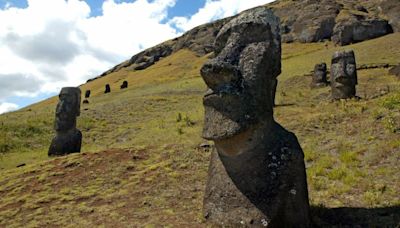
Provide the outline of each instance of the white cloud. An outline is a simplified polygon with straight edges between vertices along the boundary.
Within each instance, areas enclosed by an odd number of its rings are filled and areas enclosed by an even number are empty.
[[[239,0],[207,0],[205,6],[196,13],[189,18],[185,17],[176,17],[172,19],[170,23],[174,25],[178,28],[182,30],[186,31],[197,26],[214,20],[232,16],[244,10],[254,7],[269,3],[275,0],[245,0],[247,1]]]
[[[138,0],[132,3],[116,3],[112,0],[106,0],[103,4],[103,16],[90,17],[90,7],[82,0],[28,0],[28,7],[24,9],[16,8],[10,5],[0,11],[0,101],[14,95],[21,96],[31,96],[47,92],[58,92],[61,86],[76,86],[129,58],[135,53],[168,39],[175,37],[178,33],[169,25],[161,22],[167,19],[167,10],[175,4],[176,0]]]
[[[18,107],[18,105],[11,103],[0,103],[0,114],[1,114],[12,111],[16,110]]]

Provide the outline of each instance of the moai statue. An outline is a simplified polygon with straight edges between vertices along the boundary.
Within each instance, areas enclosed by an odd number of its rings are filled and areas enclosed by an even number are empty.
[[[91,94],[91,91],[90,90],[86,90],[85,94],[85,98],[89,98]]]
[[[108,84],[106,84],[105,87],[105,92],[103,93],[107,94],[105,93],[110,93],[111,91],[110,85]]]
[[[203,212],[206,220],[216,226],[233,227],[310,227],[309,203],[305,168],[303,152],[295,135],[276,123],[273,117],[272,91],[277,77],[281,72],[281,43],[279,18],[275,16],[271,10],[260,7],[243,13],[223,26],[216,38],[215,45],[215,58],[208,61],[201,69],[201,75],[209,89],[203,99],[205,110],[205,119],[203,133],[203,138],[214,141],[215,148],[212,152],[206,189],[203,204]]]
[[[122,86],[121,84],[120,89],[123,89],[128,88],[128,82],[127,81],[123,81]]]
[[[339,99],[344,99],[351,98],[356,96],[356,86],[358,83],[356,65],[355,56],[353,51],[338,51],[334,53],[332,58],[331,73],[331,81],[332,99],[338,100]]]
[[[48,153],[49,156],[59,156],[77,152],[80,152],[81,148],[82,136],[81,132],[76,128],[76,120],[80,113],[80,106],[81,92],[79,88],[75,87],[66,87],[61,90],[59,97],[59,101],[57,105],[55,116],[55,125],[56,135],[53,139],[50,146]]]
[[[324,87],[328,85],[327,76],[327,67],[326,63],[318,63],[320,64],[316,64],[314,68],[314,72],[311,85],[311,88]]]

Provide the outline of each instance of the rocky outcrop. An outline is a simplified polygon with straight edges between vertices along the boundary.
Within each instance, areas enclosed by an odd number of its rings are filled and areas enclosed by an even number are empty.
[[[400,80],[400,65],[398,65],[393,67],[389,70],[389,74],[394,75],[398,77]]]
[[[378,37],[393,32],[400,32],[400,7],[399,0],[371,0],[367,1],[361,0],[278,0],[265,6],[271,9],[281,20],[281,32],[282,42],[288,43],[293,42],[317,42],[325,40],[332,40],[339,45],[345,45]],[[122,63],[117,65],[99,76],[89,80],[88,82],[125,68],[129,70],[143,70],[151,66],[161,59],[170,55],[175,52],[185,48],[190,50],[201,56],[212,52],[212,43],[221,27],[232,18],[227,18],[207,24],[199,26],[187,32],[180,37],[170,40],[141,52],[135,55],[128,60]]]
[[[282,42],[291,42],[295,41],[306,42],[312,42],[321,41],[325,39],[329,39],[332,35],[335,24],[335,19],[342,7],[334,0],[311,1],[300,0],[302,1],[279,1],[272,3],[269,7],[273,10],[275,14],[281,18],[282,36]]]
[[[361,15],[356,16],[352,15],[338,21],[335,26],[332,37],[333,42],[342,46],[349,44],[363,41],[382,36],[393,32],[393,31],[387,20],[376,18],[367,18]]]
[[[202,56],[212,52],[213,42],[218,32],[221,28],[230,18],[226,18],[211,23],[199,26],[187,32],[180,37],[170,40],[151,48],[145,50],[131,57],[131,59],[124,62],[103,73],[99,76],[95,78],[87,80],[89,82],[102,77],[111,73],[119,71],[123,68],[127,68],[129,70],[143,70],[151,66],[161,59],[170,55],[175,52],[185,48],[190,50],[196,53],[197,55]]]

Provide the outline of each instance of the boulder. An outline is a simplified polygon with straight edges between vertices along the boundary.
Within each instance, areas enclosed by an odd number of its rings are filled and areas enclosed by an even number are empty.
[[[332,40],[334,43],[342,46],[367,40],[382,36],[393,32],[387,20],[381,19],[367,19],[353,17],[348,20],[342,20],[335,25]]]

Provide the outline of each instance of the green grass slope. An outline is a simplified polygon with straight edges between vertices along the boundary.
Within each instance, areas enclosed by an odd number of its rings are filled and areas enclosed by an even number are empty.
[[[66,227],[96,226],[115,227],[156,226],[205,227],[201,215],[202,200],[208,168],[209,152],[199,148],[203,117],[202,96],[206,88],[199,75],[199,69],[208,57],[198,57],[189,51],[181,50],[143,71],[128,71],[124,69],[83,85],[81,90],[91,89],[93,94],[88,105],[83,105],[77,126],[84,133],[82,153],[60,158],[47,158],[47,149],[53,135],[52,126],[57,99],[53,98],[16,112],[0,115],[0,227],[41,227],[45,226]],[[400,186],[399,164],[400,156],[400,81],[387,73],[387,69],[359,70],[358,96],[363,99],[333,102],[329,101],[329,88],[310,89],[311,76],[303,76],[309,73],[316,63],[323,61],[330,62],[330,57],[336,49],[354,49],[358,64],[398,63],[400,58],[400,33],[395,33],[384,37],[344,47],[335,47],[330,43],[301,44],[296,43],[283,45],[283,71],[279,78],[275,116],[278,122],[297,135],[305,153],[310,199],[313,206],[313,220],[319,226],[340,225],[374,225],[394,227],[399,224]],[[112,86],[111,94],[102,94],[106,82]],[[126,79],[129,83],[128,90],[119,90],[119,85]],[[17,169],[19,164],[27,164]]]

